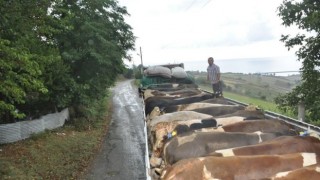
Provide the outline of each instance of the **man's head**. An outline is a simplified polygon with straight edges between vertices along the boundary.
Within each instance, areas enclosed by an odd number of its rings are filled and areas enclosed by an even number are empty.
[[[209,57],[208,60],[208,64],[211,66],[213,64],[214,60],[212,57]]]

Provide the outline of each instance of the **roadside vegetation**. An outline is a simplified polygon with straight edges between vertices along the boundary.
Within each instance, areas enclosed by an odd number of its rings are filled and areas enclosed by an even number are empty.
[[[61,128],[33,135],[31,138],[18,142],[4,145],[0,145],[0,179],[77,179],[83,176],[99,149],[103,138],[107,132],[112,113],[112,102],[110,98],[105,98],[96,102],[96,106],[90,109],[92,113],[90,126],[85,122],[74,125],[74,123],[69,122]]]
[[[296,105],[299,103],[304,103],[306,111],[306,119],[307,119],[320,125],[320,73],[319,64],[320,66],[320,33],[319,14],[320,5],[319,0],[306,0],[300,1],[284,0],[278,9],[278,15],[281,19],[284,26],[289,27],[298,27],[299,29],[298,33],[294,35],[286,34],[282,34],[281,40],[288,49],[298,49],[295,53],[297,56],[298,60],[302,62],[301,72],[302,70],[302,82],[290,92],[276,98],[276,102],[283,111],[297,111]]]
[[[128,51],[134,49],[135,38],[132,32],[132,28],[124,21],[124,16],[128,15],[126,8],[119,6],[115,0],[103,0],[91,1],[87,0],[75,1],[43,0],[45,1],[0,1],[1,12],[0,17],[0,61],[1,67],[0,106],[0,123],[10,123],[37,118],[43,115],[61,110],[69,107],[78,119],[87,118],[85,113],[95,99],[101,99],[106,96],[105,90],[114,84],[117,75],[123,73],[125,69],[124,59],[130,59]]]

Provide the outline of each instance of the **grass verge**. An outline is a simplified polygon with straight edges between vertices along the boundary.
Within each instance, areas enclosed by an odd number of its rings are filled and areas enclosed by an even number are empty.
[[[262,109],[274,112],[281,114],[283,114],[286,116],[287,116],[295,118],[293,114],[285,113],[278,109],[275,103],[270,102],[255,98],[250,97],[237,94],[229,92],[224,91],[223,93],[224,97],[232,99],[237,101],[242,102],[246,104],[251,104],[257,106]],[[207,86],[199,85],[200,88],[207,91],[212,92],[212,91],[211,87]]]
[[[0,148],[0,179],[76,179],[82,176],[101,145],[102,139],[107,132],[112,113],[112,100],[107,99],[103,118],[96,120],[95,126],[88,130],[78,132],[74,126],[65,126],[56,130],[48,131],[33,136],[29,139],[11,144],[1,145]]]

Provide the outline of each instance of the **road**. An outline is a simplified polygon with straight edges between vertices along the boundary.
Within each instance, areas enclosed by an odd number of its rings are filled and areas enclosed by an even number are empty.
[[[91,180],[133,180],[146,179],[145,162],[145,147],[144,126],[142,102],[138,95],[137,88],[133,85],[131,80],[117,83],[115,87],[112,89],[113,105],[113,114],[108,133],[103,142],[101,152],[96,157],[86,176],[86,179]]]

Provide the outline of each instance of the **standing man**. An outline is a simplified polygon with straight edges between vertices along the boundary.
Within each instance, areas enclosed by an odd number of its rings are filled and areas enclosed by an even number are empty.
[[[208,58],[208,63],[209,65],[207,69],[207,80],[211,82],[213,90],[214,97],[217,97],[222,96],[222,90],[220,80],[220,67],[215,64],[214,63],[214,59],[211,57]]]

